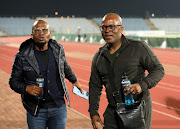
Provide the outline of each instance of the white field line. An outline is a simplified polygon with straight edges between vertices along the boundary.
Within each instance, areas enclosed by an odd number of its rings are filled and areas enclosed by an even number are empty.
[[[158,103],[159,102],[152,101],[153,104],[157,104],[157,105],[165,107],[170,109],[175,110],[180,112],[180,109],[172,107]]]
[[[171,90],[176,92],[180,92],[180,90],[178,90],[166,87],[162,86],[158,86],[155,88],[159,88]]]
[[[3,44],[0,43],[2,45],[9,46],[10,47],[19,48],[20,46],[20,44],[13,43],[9,43]],[[3,41],[2,40],[2,42],[3,42]]]
[[[159,82],[159,84],[165,85],[177,88],[180,88],[180,86],[175,85],[162,82]]]
[[[85,67],[80,67],[70,64],[70,67],[78,68],[79,69],[86,70],[90,72],[90,69],[84,68]]]
[[[77,79],[80,80],[84,82],[89,83],[89,81],[79,78]]]
[[[164,115],[175,119],[180,120],[180,118],[166,113],[153,109],[152,108],[153,111]]]
[[[82,67],[89,69],[91,68],[88,66],[83,65],[70,62],[70,64]]]

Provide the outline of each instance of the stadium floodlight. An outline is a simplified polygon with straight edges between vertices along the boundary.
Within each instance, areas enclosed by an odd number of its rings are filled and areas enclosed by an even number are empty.
[[[152,13],[152,17],[155,17],[154,13]]]
[[[57,10],[55,13],[56,17],[58,14]]]

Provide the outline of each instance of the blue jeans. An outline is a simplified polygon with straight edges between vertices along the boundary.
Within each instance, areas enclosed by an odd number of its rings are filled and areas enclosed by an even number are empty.
[[[40,109],[38,114],[37,116],[33,116],[29,113],[27,111],[27,118],[28,128],[31,129],[46,129],[47,126],[48,128],[49,129],[65,129],[67,118],[67,111],[65,103],[64,105],[63,105],[59,108],[42,109]]]

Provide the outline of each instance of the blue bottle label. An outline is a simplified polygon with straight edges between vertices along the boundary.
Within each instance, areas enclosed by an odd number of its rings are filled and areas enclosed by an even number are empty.
[[[40,78],[42,77],[36,79],[37,86],[41,87],[42,89],[44,86],[44,78]],[[43,99],[43,94],[42,94],[37,97],[39,99]]]
[[[125,96],[125,104],[129,106],[130,105],[134,104],[134,101],[132,93],[131,93]],[[131,84],[131,83],[128,79],[124,79],[123,78],[122,83],[123,91],[125,87]],[[130,87],[128,90],[122,92],[124,92],[124,95],[129,89],[130,91]]]

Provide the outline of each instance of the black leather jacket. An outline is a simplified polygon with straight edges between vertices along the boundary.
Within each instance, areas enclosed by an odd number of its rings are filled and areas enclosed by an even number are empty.
[[[36,84],[36,79],[40,73],[38,63],[35,57],[33,48],[34,46],[34,41],[30,38],[21,44],[20,48],[15,57],[14,64],[13,64],[11,76],[9,80],[10,87],[16,92],[20,94],[21,94],[22,101],[23,105],[27,111],[33,115],[36,115],[38,110],[38,101],[34,96],[30,95],[26,92],[26,89],[27,85],[31,85]],[[68,90],[64,78],[67,78],[70,82],[75,83],[77,80],[76,76],[68,64],[66,60],[63,46],[59,44],[54,40],[50,39],[49,42],[49,44],[53,51],[54,56],[59,68],[60,77],[62,84],[64,90],[65,96],[69,105],[70,105],[69,96]]]
[[[116,86],[120,91],[122,96],[123,94],[121,86],[122,76],[125,71],[132,84],[135,83],[139,83],[141,87],[143,92],[139,95],[133,96],[136,100],[140,98],[145,99],[150,95],[149,89],[150,89],[156,85],[163,77],[165,73],[164,74],[164,69],[162,65],[159,61],[155,54],[153,52],[148,46],[145,42],[125,38],[125,36],[122,36],[122,44],[119,53],[117,53],[116,58],[116,59],[112,65],[114,81]],[[108,54],[109,53],[108,44],[107,44],[102,47],[99,50],[95,55],[92,62],[91,75],[89,85],[89,110],[91,117],[95,115],[100,115],[98,114],[99,102],[101,93],[103,86],[104,85],[106,89],[106,93],[109,105],[113,107],[115,107],[115,102],[113,97],[111,88],[108,76],[105,60],[109,60],[110,61]],[[145,69],[149,72],[148,76],[145,76]]]

